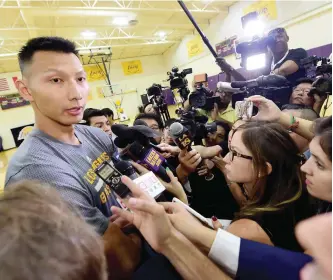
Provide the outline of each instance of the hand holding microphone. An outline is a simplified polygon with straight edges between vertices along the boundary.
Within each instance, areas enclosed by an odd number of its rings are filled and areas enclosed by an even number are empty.
[[[170,130],[169,132],[174,141],[181,150],[179,157],[180,162],[187,168],[187,171],[191,171],[193,169],[193,165],[196,165],[196,168],[200,168],[202,167],[204,163],[201,158],[199,154],[195,155],[198,153],[194,150],[192,150],[191,145],[193,141],[189,132],[181,123],[175,122],[170,126]],[[208,181],[212,180],[215,176],[211,173],[210,173],[206,175],[205,179]],[[181,157],[184,156],[184,159]]]

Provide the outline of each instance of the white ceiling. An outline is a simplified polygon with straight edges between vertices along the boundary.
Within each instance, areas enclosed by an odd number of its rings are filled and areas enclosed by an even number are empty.
[[[168,1],[155,1],[141,0],[135,1],[123,0],[47,0],[41,1],[29,0],[0,0],[0,72],[10,72],[19,70],[16,55],[22,45],[31,38],[39,36],[60,36],[73,40],[81,50],[97,49],[112,46],[112,59],[121,59],[139,56],[155,55],[162,54],[175,44],[181,41],[184,36],[194,33],[194,28],[176,0]],[[191,12],[199,26],[203,29],[207,27],[211,19],[222,13],[226,16],[228,12],[228,7],[236,1],[222,1],[207,0],[203,1],[185,1],[186,5]],[[124,17],[129,20],[137,21],[136,25],[121,26],[114,24],[113,20],[117,17]],[[95,37],[87,38],[81,34],[86,31],[95,33]],[[163,31],[166,35],[163,39],[158,34]]]

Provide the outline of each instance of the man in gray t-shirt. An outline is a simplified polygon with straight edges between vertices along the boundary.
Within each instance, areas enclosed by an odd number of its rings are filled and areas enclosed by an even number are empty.
[[[20,49],[18,57],[22,78],[15,82],[16,87],[22,97],[30,102],[35,116],[35,129],[22,144],[10,162],[7,171],[5,188],[9,187],[13,182],[24,179],[35,179],[52,184],[69,204],[77,208],[88,222],[102,235],[109,273],[109,277],[115,279],[128,279],[139,263],[141,253],[140,236],[134,235],[128,236],[121,231],[118,225],[122,225],[121,220],[114,216],[114,223],[108,222],[111,215],[110,206],[116,204],[115,198],[109,187],[104,184],[96,175],[94,171],[104,160],[109,160],[114,150],[111,138],[98,128],[86,127],[77,125],[82,119],[88,96],[89,88],[85,72],[74,43],[63,38],[57,37],[38,37],[30,40]]]
[[[114,195],[108,186],[95,174],[94,170],[105,160],[109,160],[113,152],[113,145],[109,136],[100,129],[81,125],[75,125],[75,134],[81,144],[77,145],[72,145],[61,142],[54,138],[37,129],[33,130],[22,144],[9,162],[8,171],[6,175],[5,187],[17,181],[25,179],[43,181],[52,184],[69,203],[77,208],[85,218],[88,223],[92,224],[98,233],[103,234],[107,228],[109,221],[108,217],[112,215],[110,207],[118,204]]]

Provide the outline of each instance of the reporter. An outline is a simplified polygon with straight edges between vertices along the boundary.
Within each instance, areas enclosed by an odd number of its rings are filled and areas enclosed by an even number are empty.
[[[234,132],[231,141],[229,154],[225,158],[228,180],[241,184],[243,195],[247,202],[237,215],[236,219],[230,226],[228,230],[238,236],[252,240],[300,252],[301,249],[295,238],[293,231],[296,223],[301,220],[308,217],[306,196],[303,192],[300,171],[301,158],[298,154],[298,149],[288,133],[277,124],[259,123],[251,122],[240,126]]]
[[[242,279],[267,279],[271,280],[286,279],[298,279],[299,272],[304,265],[312,261],[309,256],[302,254],[288,251],[243,239],[241,239],[222,230],[214,231],[202,225],[196,220],[184,209],[175,204],[167,203],[162,204],[169,213],[169,217],[174,227],[184,234],[187,238],[203,250],[209,253],[209,257],[232,274],[236,275]],[[314,158],[311,158],[302,168],[311,182],[311,187],[313,191],[313,195],[331,202],[332,178],[331,168],[332,164],[331,159],[332,153],[331,149],[332,135],[332,117],[317,120],[314,131],[316,136],[310,145],[311,152],[315,153],[317,161],[325,163],[323,171],[315,165]],[[327,246],[331,241],[331,237],[332,219],[331,214],[324,214],[304,221],[299,224],[296,229],[297,238],[306,249],[313,253],[315,260],[319,263],[324,275],[330,280],[332,276],[331,265],[332,254],[331,253],[331,246]],[[318,274],[303,279],[318,280]],[[307,270],[301,274],[309,274]],[[183,221],[186,221],[185,226]]]
[[[129,206],[133,213],[128,212],[116,207],[112,207],[112,211],[135,225],[153,248],[153,249],[167,257],[172,264],[184,279],[231,279],[197,249],[197,248],[172,226],[163,207],[155,202],[154,199],[142,191],[127,177],[123,177],[122,182],[128,186],[134,197],[129,200]]]
[[[20,181],[0,195],[0,244],[1,248],[0,255],[0,279],[13,280],[21,279],[32,280],[56,279],[63,280],[104,280],[108,279],[102,239],[84,220],[79,213],[63,200],[54,188],[46,184],[30,181]]]

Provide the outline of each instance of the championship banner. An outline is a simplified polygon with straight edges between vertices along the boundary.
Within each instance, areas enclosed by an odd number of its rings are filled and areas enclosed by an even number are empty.
[[[130,61],[122,62],[122,66],[124,74],[125,75],[127,76],[128,75],[140,74],[144,72],[143,71],[142,65],[140,60],[136,60],[134,61]]]
[[[96,81],[105,80],[105,74],[104,72],[99,66],[95,65],[90,65],[88,66],[84,66],[84,69],[87,75],[87,80],[88,82],[92,82]]]
[[[190,58],[199,55],[199,54],[203,53],[204,49],[203,43],[201,39],[201,37],[197,36],[191,40],[187,42],[187,47],[188,57]]]
[[[267,1],[260,0],[250,5],[244,9],[243,10],[243,15],[245,15],[251,12],[258,12],[259,15],[270,20],[276,20],[277,18],[277,11],[276,2],[275,0],[271,0]]]
[[[215,45],[216,51],[218,56],[221,57],[225,57],[227,56],[235,53],[235,43],[237,39],[237,36],[235,35]]]

